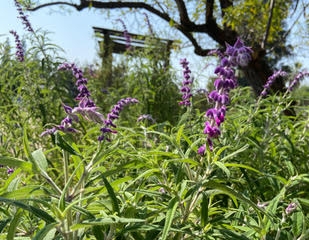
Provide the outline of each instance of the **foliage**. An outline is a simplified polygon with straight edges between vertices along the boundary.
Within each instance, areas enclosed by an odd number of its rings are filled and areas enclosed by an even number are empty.
[[[58,61],[39,46],[35,55],[25,54],[25,62],[18,62],[11,56],[9,44],[3,44],[0,72],[1,100],[0,205],[0,238],[12,239],[139,239],[143,240],[168,239],[306,239],[309,233],[308,159],[309,155],[308,107],[304,105],[294,105],[296,115],[288,117],[284,113],[294,102],[294,96],[288,92],[256,99],[249,88],[239,88],[232,90],[225,121],[220,127],[221,135],[213,141],[213,149],[206,148],[204,154],[198,153],[199,147],[205,143],[204,126],[206,105],[198,94],[192,98],[196,101],[182,113],[170,110],[179,95],[167,96],[161,91],[162,101],[148,94],[174,83],[149,62],[143,62],[143,58],[155,56],[141,53],[141,57],[132,64],[143,68],[136,76],[143,76],[140,86],[129,80],[117,90],[109,89],[120,98],[130,93],[140,97],[141,109],[130,108],[115,119],[117,127],[111,124],[117,132],[108,132],[112,141],[97,141],[102,126],[91,121],[91,107],[87,106],[88,119],[80,117],[77,125],[78,133],[66,133],[58,130],[48,138],[39,137],[46,122],[55,124],[60,122],[64,114],[60,108],[61,102],[75,104],[76,91],[82,91],[73,86],[71,74],[57,72]],[[170,122],[164,121],[153,123],[146,118],[136,121],[140,113],[144,114],[145,106],[152,106],[147,100],[157,101],[158,106],[163,105],[156,114],[165,111],[176,116]],[[69,111],[67,105],[66,112],[71,117],[77,117],[76,112]],[[76,71],[78,80],[87,81]],[[98,80],[94,76],[88,81],[91,89],[91,80]],[[306,88],[299,91],[306,95]],[[99,98],[99,90],[93,98]],[[105,104],[111,103],[108,97]]]
[[[136,49],[126,52],[124,56],[118,57],[120,61],[112,66],[111,75],[106,71],[110,71],[104,66],[111,66],[112,64],[103,63],[101,68],[96,70],[94,76],[88,75],[92,81],[90,81],[89,85],[94,97],[102,109],[107,109],[121,97],[133,96],[140,100],[139,108],[139,112],[143,114],[150,114],[156,122],[162,122],[166,121],[173,124],[178,120],[178,115],[181,110],[178,104],[180,97],[179,90],[176,84],[175,77],[169,64],[169,51],[166,51],[167,46],[153,36],[148,36],[145,41],[145,46],[140,49]]]
[[[2,135],[2,147],[10,149],[14,156],[21,154],[22,136],[23,125],[27,122],[31,122],[31,128],[39,131],[35,134],[38,136],[42,127],[51,122],[56,121],[61,119],[62,111],[59,107],[59,102],[72,102],[72,98],[74,93],[74,83],[64,74],[58,72],[57,69],[61,58],[54,54],[59,51],[58,47],[48,42],[48,39],[44,32],[36,32],[37,36],[41,39],[44,46],[43,51],[38,47],[33,46],[29,48],[25,56],[25,60],[22,62],[17,61],[11,52],[11,48],[8,42],[1,44],[2,53],[0,64],[0,80],[2,101],[1,102],[1,118],[0,123]],[[38,57],[42,52],[45,54],[45,58]],[[30,34],[29,41],[34,41]],[[49,61],[52,57],[55,62]],[[40,144],[35,141],[34,144]]]

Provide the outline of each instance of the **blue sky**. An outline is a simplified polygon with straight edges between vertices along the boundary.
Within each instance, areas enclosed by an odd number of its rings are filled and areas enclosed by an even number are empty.
[[[98,61],[97,50],[97,41],[94,36],[92,26],[110,28],[119,30],[123,30],[121,24],[115,20],[122,15],[114,15],[110,18],[115,21],[106,21],[106,17],[101,14],[98,10],[88,9],[79,12],[72,8],[68,8],[70,13],[65,10],[60,10],[58,6],[51,8],[44,8],[34,12],[26,12],[34,29],[42,29],[50,32],[49,37],[53,43],[63,48],[65,52],[63,56],[69,61],[81,64],[89,64]],[[8,36],[12,41],[15,41],[9,32],[11,30],[16,30],[21,37],[25,32],[22,24],[20,20],[13,0],[3,0],[0,10],[0,42],[4,42]],[[175,70],[181,72],[179,60],[185,57],[191,62],[191,69],[196,78],[202,82],[201,86],[204,87],[210,74],[214,76],[210,70],[206,67],[208,65],[206,59],[194,55],[192,48],[188,48],[179,53],[173,53],[171,59],[172,65],[177,69]],[[306,51],[302,50],[298,51],[298,56],[290,59],[292,63],[297,60],[305,63],[303,67],[309,68],[308,47]],[[133,17],[125,20],[128,30],[134,32],[138,27],[138,33],[146,30],[139,27],[141,22]],[[156,23],[157,21],[154,16],[149,16],[152,23]],[[162,29],[169,29],[163,22]],[[174,36],[173,33],[168,33],[168,35]],[[309,83],[308,78],[305,83]],[[158,26],[154,24],[156,28]]]
[[[27,12],[28,17],[34,29],[43,29],[52,33],[48,35],[51,40],[51,42],[59,46],[65,50],[64,56],[71,61],[77,61],[81,63],[92,62],[96,57],[96,42],[92,28],[92,26],[104,26],[104,20],[100,14],[90,10],[85,10],[81,12],[73,11],[70,13],[65,13],[65,11],[59,12],[51,12],[51,9],[45,8],[47,9],[42,9],[35,12]],[[2,2],[0,10],[0,41],[2,42],[9,36],[12,42],[13,40],[9,33],[10,30],[16,30],[21,37],[25,32],[19,18],[17,18],[18,14],[13,0],[6,0]]]

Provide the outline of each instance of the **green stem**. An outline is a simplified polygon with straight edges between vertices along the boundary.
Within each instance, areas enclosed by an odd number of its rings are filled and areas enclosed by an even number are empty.
[[[66,217],[65,235],[67,240],[74,240],[74,235],[72,231],[71,233],[70,227],[71,227],[73,223],[72,212],[70,208],[67,212]],[[67,151],[63,150],[64,169],[64,186],[66,187],[68,183],[69,177],[69,154]],[[65,194],[65,198],[68,199],[69,199],[70,196],[69,189],[68,187]]]
[[[57,193],[61,195],[62,190],[61,192],[61,190],[51,178],[46,172],[45,172],[41,173],[41,174],[51,186],[55,189]]]

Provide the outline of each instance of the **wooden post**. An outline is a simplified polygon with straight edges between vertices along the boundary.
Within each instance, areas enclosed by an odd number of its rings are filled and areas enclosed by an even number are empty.
[[[104,78],[106,85],[105,87],[109,87],[112,86],[112,72],[113,54],[113,43],[110,37],[110,36],[109,32],[105,32],[104,35],[102,59],[103,78]]]

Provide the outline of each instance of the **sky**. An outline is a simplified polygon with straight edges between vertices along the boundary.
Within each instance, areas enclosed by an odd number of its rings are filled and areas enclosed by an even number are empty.
[[[59,46],[64,50],[63,57],[69,61],[78,64],[91,64],[95,62],[100,62],[98,55],[98,45],[97,40],[94,35],[93,26],[112,29],[123,31],[123,27],[117,19],[123,16],[119,14],[111,17],[112,21],[107,21],[104,15],[97,10],[93,9],[85,9],[79,12],[72,8],[68,7],[64,10],[61,10],[58,5],[51,8],[43,8],[33,12],[25,12],[34,30],[41,29],[50,32],[48,36],[51,42]],[[4,0],[0,9],[0,42],[4,42],[8,37],[13,44],[15,39],[8,31],[15,30],[21,37],[26,31],[20,20],[13,0]],[[191,70],[196,73],[196,77],[200,77],[201,81],[201,87],[205,87],[207,82],[207,77],[201,77],[201,69],[205,69],[206,64],[205,61],[201,61],[201,57],[195,55],[192,49],[188,48],[182,53],[172,53],[171,59],[171,63],[181,75],[181,66],[179,62],[181,58],[186,58],[191,62],[195,62],[194,66]],[[142,34],[148,31],[148,27],[139,28],[140,20],[132,18],[130,20],[124,19],[129,32]],[[149,16],[151,22],[156,22],[155,17]],[[143,19],[142,25],[146,25]],[[208,68],[205,73],[209,74]],[[138,32],[133,30],[138,28]],[[66,10],[70,11],[69,14]]]
[[[92,11],[91,12],[87,9],[81,12],[73,11],[70,13],[51,11],[51,9],[44,8],[34,12],[27,12],[28,18],[32,26],[35,30],[40,29],[50,32],[48,36],[51,40],[51,42],[63,48],[65,52],[64,55],[68,60],[82,63],[93,62],[97,57],[96,51],[97,47],[97,42],[94,37],[93,26],[97,26],[99,27],[104,25],[104,20],[100,14]],[[21,36],[26,32],[19,18],[17,18],[18,14],[13,0],[5,0],[1,3],[0,14],[0,41],[3,42],[8,37],[10,38],[12,43],[14,41],[8,32],[11,30],[15,30]],[[57,7],[52,9],[57,10]]]
[[[35,30],[40,29],[50,32],[48,36],[51,42],[61,47],[64,51],[63,56],[69,61],[85,65],[100,61],[97,54],[98,47],[97,40],[94,36],[93,26],[122,30],[122,26],[116,19],[122,16],[113,16],[114,21],[106,21],[106,18],[98,10],[88,9],[78,12],[73,8],[69,8],[70,14],[65,10],[60,10],[57,6],[52,8],[45,8],[32,12],[27,12],[28,18]],[[0,42],[4,42],[8,37],[13,44],[14,40],[9,31],[14,29],[21,37],[26,31],[20,20],[13,0],[5,0],[1,3],[0,14]],[[208,70],[206,60],[195,55],[192,48],[188,48],[181,52],[171,56],[171,62],[177,71],[181,73],[181,68],[179,62],[180,59],[186,57],[191,63],[191,69],[193,73],[200,81],[200,85],[204,88],[210,75],[215,76]],[[307,51],[299,51],[300,55],[296,58],[292,58],[291,61],[299,60],[305,63],[305,67],[309,70],[309,60]],[[128,29],[133,23],[137,24],[137,20],[133,18],[131,23],[125,19]],[[155,17],[149,16],[151,23],[156,22]],[[308,79],[305,83],[309,83]],[[134,30],[132,32],[137,33]]]

